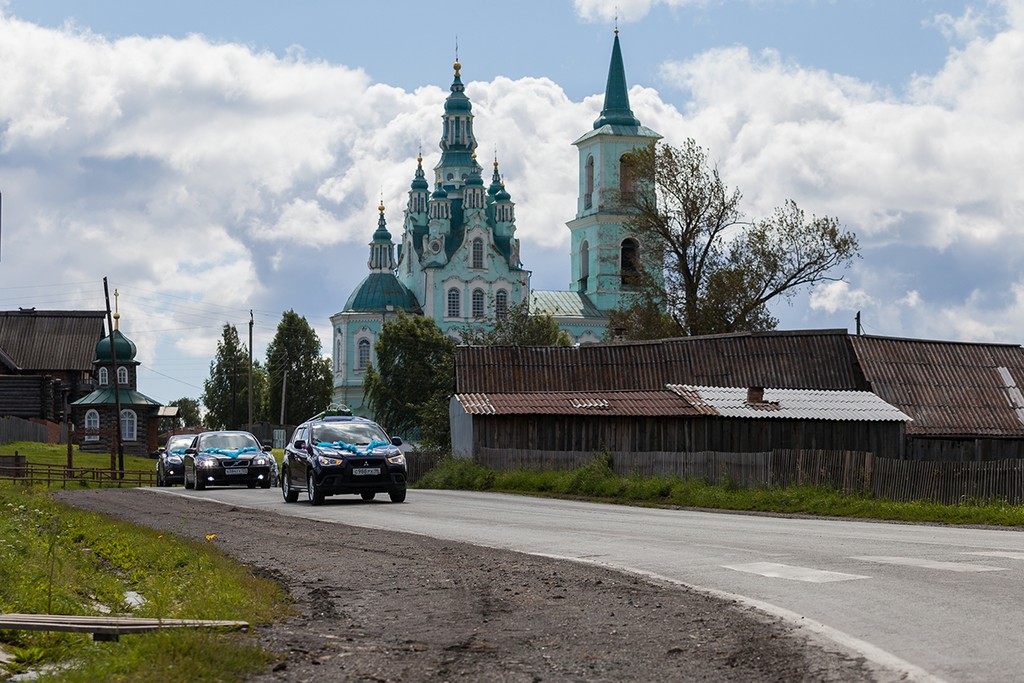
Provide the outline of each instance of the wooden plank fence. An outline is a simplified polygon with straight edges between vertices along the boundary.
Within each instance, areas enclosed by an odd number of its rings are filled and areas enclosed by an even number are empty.
[[[48,439],[48,431],[45,426],[28,420],[11,416],[5,416],[0,419],[0,444],[6,444],[18,441],[26,441],[46,443]]]
[[[971,501],[1003,501],[1013,504],[1024,504],[1024,459],[964,462],[915,461],[876,457],[871,453],[852,451],[787,450],[777,449],[769,452],[741,453],[702,452],[636,452],[612,453],[613,471],[620,476],[673,476],[702,479],[713,485],[725,484],[739,488],[778,487],[802,485],[821,487],[849,494],[857,493],[900,502],[929,501],[953,505]],[[569,470],[587,465],[596,457],[594,452],[480,448],[475,458],[481,465],[500,472],[518,469]]]

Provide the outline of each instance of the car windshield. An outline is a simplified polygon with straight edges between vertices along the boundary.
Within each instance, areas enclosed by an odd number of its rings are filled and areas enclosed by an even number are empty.
[[[191,443],[194,438],[194,435],[183,435],[179,436],[173,436],[168,439],[165,447],[166,451],[170,452],[187,448]]]
[[[311,442],[316,443],[330,442],[328,443],[342,442],[354,445],[366,445],[374,441],[389,443],[391,442],[383,431],[377,424],[370,422],[344,422],[340,423],[326,423],[313,426]]]
[[[249,448],[254,448],[259,450],[259,444],[254,437],[246,433],[221,433],[207,435],[201,439],[198,445],[201,451],[206,451],[214,449],[233,451]]]

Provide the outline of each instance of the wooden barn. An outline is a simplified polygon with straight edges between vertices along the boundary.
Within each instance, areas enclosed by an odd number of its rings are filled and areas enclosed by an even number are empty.
[[[543,438],[577,440],[583,415],[562,407],[558,420],[540,409],[539,403],[555,401],[609,400],[609,409],[591,411],[589,419],[617,421],[616,434],[631,429],[635,438],[616,437],[619,443],[653,443],[673,441],[685,448],[732,444],[739,450],[758,444],[840,444],[843,449],[868,450],[881,456],[925,460],[972,461],[1024,457],[1024,400],[1020,388],[1024,375],[1024,352],[1019,345],[938,341],[850,335],[845,329],[734,334],[560,348],[522,347],[459,347],[456,352],[456,396],[451,406],[453,439],[464,455],[492,431],[503,429],[505,439],[540,439],[540,423],[548,426]],[[821,415],[805,419],[798,427],[782,416],[711,415],[701,433],[684,405],[678,415],[664,415],[664,404],[649,401],[649,391],[661,396],[672,386],[719,388],[733,396],[752,387],[765,387],[765,401],[784,404],[782,391],[834,392],[850,398],[853,392],[873,395],[911,420],[896,428],[885,420],[868,420],[872,426]],[[485,426],[475,418],[484,415],[472,397],[486,397],[497,414],[505,410],[504,426]],[[619,392],[642,392],[634,397],[648,406],[616,407],[608,396]],[[690,436],[657,436],[668,422],[686,423]],[[512,426],[516,422],[539,421],[538,427]],[[532,407],[510,413],[515,401]],[[900,430],[899,445],[893,445],[893,428]]]
[[[736,453],[763,452],[775,449],[846,450],[867,452],[900,458],[908,416],[869,392],[853,391],[708,387],[670,384],[662,391],[550,392],[529,392],[514,394],[455,394],[451,403],[453,450],[458,457],[472,457],[488,449],[516,448],[521,450],[629,453],[720,451]]]
[[[22,308],[15,311],[0,311],[0,415],[55,422],[63,421],[67,404],[90,392],[95,387],[92,375],[95,344],[104,334],[104,311],[37,310],[33,308]]]

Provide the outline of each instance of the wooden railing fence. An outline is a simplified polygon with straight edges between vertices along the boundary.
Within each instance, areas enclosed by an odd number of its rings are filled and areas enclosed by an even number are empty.
[[[979,462],[932,462],[879,458],[870,453],[851,451],[792,450],[777,449],[769,452],[741,453],[702,452],[636,452],[611,454],[613,470],[617,475],[668,476],[702,479],[713,485],[727,484],[738,488],[781,487],[796,485],[819,486],[848,494],[857,493],[900,502],[931,501],[946,504],[956,504],[971,501],[1005,501],[1011,504],[1024,504],[1024,458]],[[517,469],[568,470],[588,464],[597,456],[591,452],[480,448],[475,459],[483,466],[502,472]]]
[[[155,486],[155,471],[126,471],[122,473],[115,470],[96,468],[70,468],[60,465],[27,464],[23,455],[0,455],[0,481],[11,481],[27,485],[44,485],[49,488],[54,486],[66,488],[70,485],[80,485],[87,483],[94,485],[124,487]]]

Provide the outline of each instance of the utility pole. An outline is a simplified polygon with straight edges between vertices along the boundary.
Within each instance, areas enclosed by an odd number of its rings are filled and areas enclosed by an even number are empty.
[[[253,328],[254,324],[253,317],[253,312],[250,308],[249,335],[249,354],[248,377],[248,419],[247,430],[252,432],[253,426],[253,333]]]
[[[285,420],[285,400],[287,385],[287,378],[288,370],[289,369],[285,368],[283,376],[282,387],[281,403],[280,416],[280,425],[284,426]]]
[[[856,326],[856,333],[858,337],[862,334],[861,317],[861,313],[862,312],[858,311],[855,316]]]

